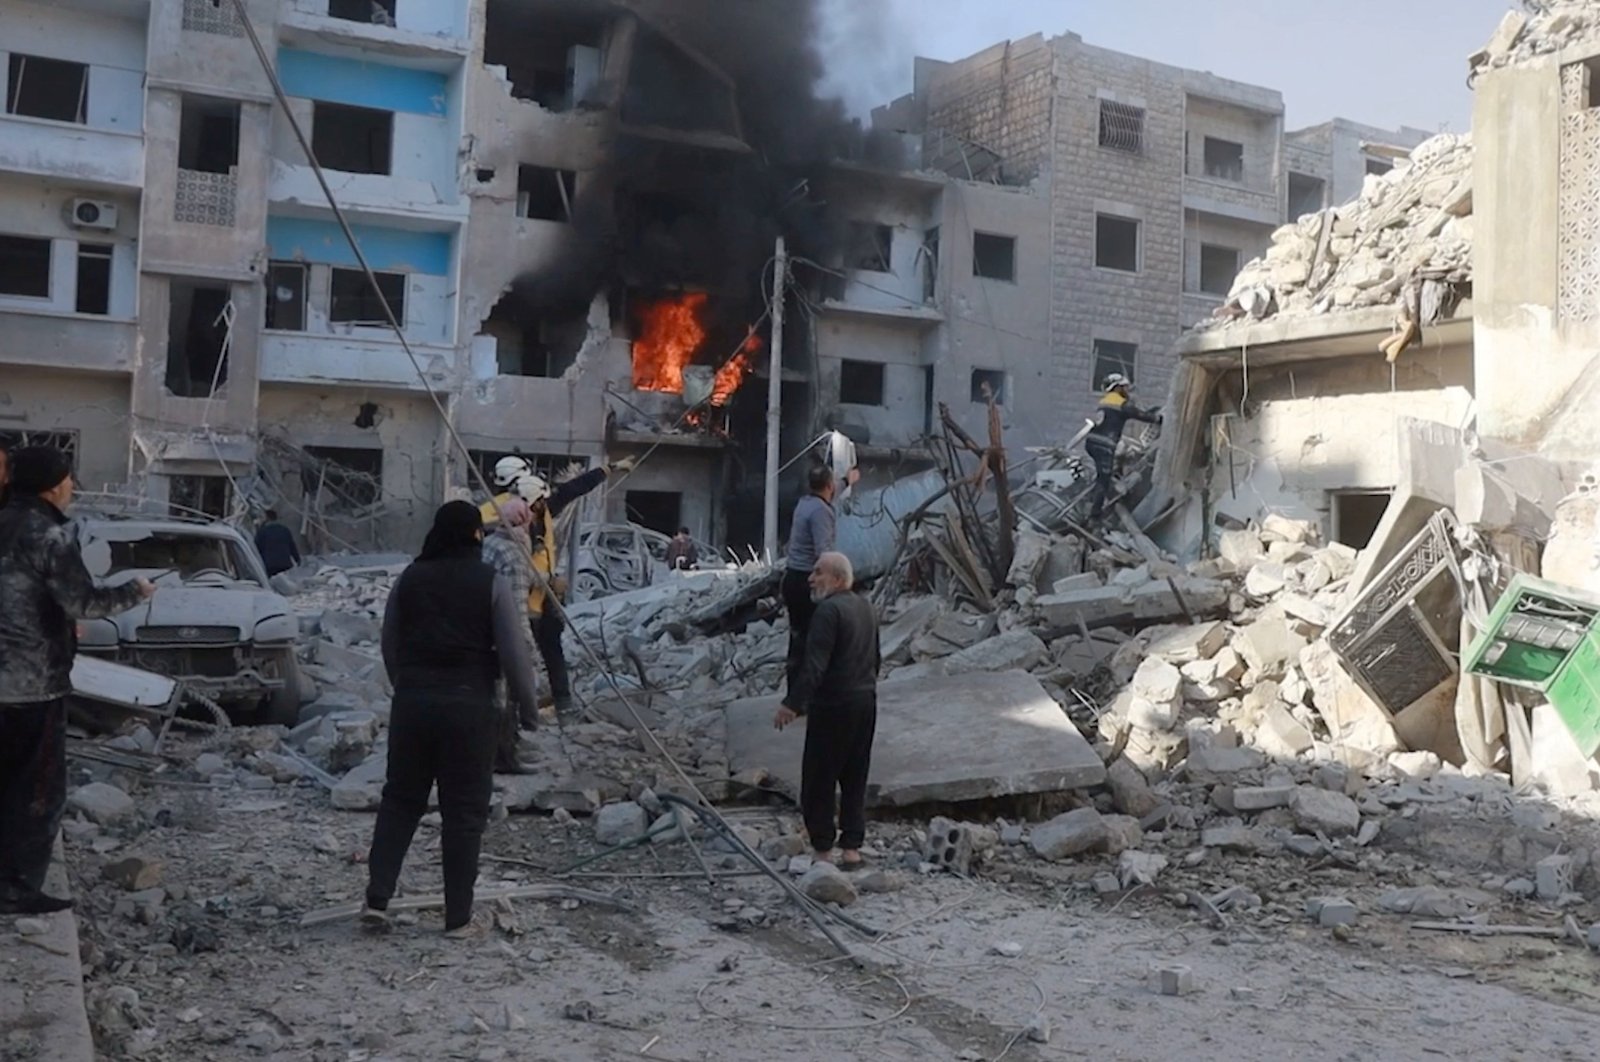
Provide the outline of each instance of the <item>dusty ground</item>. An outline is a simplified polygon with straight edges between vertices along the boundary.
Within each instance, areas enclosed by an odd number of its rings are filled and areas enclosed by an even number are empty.
[[[874,946],[850,934],[868,968],[845,963],[767,880],[741,873],[708,886],[683,845],[614,856],[598,864],[572,884],[608,891],[638,908],[633,914],[590,905],[522,902],[500,911],[495,930],[476,944],[443,941],[438,913],[422,913],[385,938],[364,937],[351,922],[301,930],[304,912],[359,897],[372,816],[335,812],[314,785],[214,789],[134,783],[141,823],[86,832],[69,841],[100,1050],[109,1059],[550,1059],[1108,1059],[1590,1059],[1600,1000],[1600,961],[1579,946],[1535,938],[1470,939],[1411,931],[1408,919],[1376,912],[1375,896],[1399,884],[1477,882],[1472,844],[1504,847],[1496,827],[1477,821],[1434,824],[1423,833],[1469,865],[1456,871],[1415,833],[1355,866],[1288,856],[1216,858],[1168,873],[1156,889],[1097,897],[1083,882],[1111,861],[1047,865],[1011,848],[971,881],[894,868],[902,890],[864,897],[850,912],[885,936]],[[588,824],[519,816],[492,825],[485,852],[558,869],[596,850]],[[100,880],[100,865],[134,851],[163,863],[165,902],[141,914],[122,891]],[[1240,883],[1262,896],[1259,909],[1230,913],[1227,928],[1208,928],[1176,896],[1184,888]],[[1347,893],[1366,913],[1348,942],[1312,925],[1300,912],[1304,895]],[[438,890],[438,830],[422,827],[403,884],[411,895]],[[1196,992],[1168,998],[1150,990],[1149,968],[1174,962],[1192,968]],[[512,863],[484,862],[483,886],[550,881],[548,873]],[[1557,910],[1495,901],[1494,921],[1561,925]],[[734,821],[772,835],[793,824],[781,808],[735,810]],[[874,826],[878,841],[905,848],[908,824]],[[1051,1026],[1047,1044],[1022,1035],[1039,1015]],[[1586,928],[1593,913],[1586,905],[1572,911]]]

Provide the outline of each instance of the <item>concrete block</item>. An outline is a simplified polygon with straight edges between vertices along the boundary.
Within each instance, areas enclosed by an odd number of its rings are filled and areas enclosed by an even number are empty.
[[[1234,566],[1236,570],[1245,571],[1265,558],[1265,548],[1258,533],[1250,530],[1231,530],[1220,532],[1218,543],[1219,555]]]
[[[797,885],[806,896],[820,903],[832,903],[842,907],[851,906],[858,898],[858,893],[849,876],[833,864],[819,861],[814,863],[800,878]]]
[[[1555,854],[1540,860],[1535,866],[1535,883],[1538,897],[1543,900],[1554,901],[1573,890],[1573,872],[1574,860],[1570,854]]]
[[[1104,581],[1098,572],[1086,572],[1059,579],[1052,586],[1052,593],[1056,595],[1064,595],[1104,588]]]
[[[1215,746],[1196,748],[1191,744],[1187,765],[1189,774],[1202,781],[1214,777],[1223,777],[1260,768],[1266,763],[1266,756],[1256,749]]]
[[[643,835],[650,826],[649,814],[643,807],[636,803],[629,801],[607,805],[599,809],[595,816],[594,825],[596,840],[599,844],[606,846],[616,845]]]
[[[1262,521],[1261,536],[1264,541],[1270,542],[1275,541],[1297,543],[1303,543],[1316,539],[1318,532],[1317,526],[1308,521],[1298,520],[1277,514],[1268,514]]]
[[[994,848],[998,843],[998,833],[987,828],[958,822],[942,817],[936,817],[929,822],[923,861],[962,876],[970,875],[973,859],[984,852]]]
[[[1190,968],[1183,965],[1174,965],[1153,969],[1151,976],[1152,990],[1164,996],[1184,996],[1194,992],[1194,978]]]
[[[1403,776],[1416,781],[1426,781],[1436,776],[1442,768],[1442,762],[1437,754],[1429,751],[1416,751],[1392,754],[1389,758],[1390,765]]]
[[[1121,853],[1118,862],[1118,879],[1122,888],[1131,888],[1138,885],[1153,885],[1160,873],[1168,867],[1169,861],[1165,856],[1155,853],[1136,850],[1126,850]]]
[[[1100,814],[1093,808],[1085,807],[1060,815],[1046,823],[1035,826],[1030,832],[1029,842],[1035,853],[1043,858],[1055,861],[1103,848],[1108,840],[1108,830]]]
[[[1308,900],[1306,906],[1307,914],[1323,928],[1332,928],[1354,924],[1360,915],[1355,903],[1341,897],[1321,897]]]
[[[1301,620],[1316,627],[1326,628],[1331,620],[1332,610],[1308,597],[1297,593],[1286,593],[1279,597],[1277,603],[1288,617]]]
[[[1029,671],[1039,666],[1049,655],[1047,647],[1033,632],[1025,628],[1018,628],[981,641],[946,658],[946,673],[951,675],[978,672]]]
[[[1255,787],[1238,787],[1233,790],[1233,798],[1235,809],[1241,812],[1254,812],[1289,806],[1296,789],[1295,785],[1287,786]]]
[[[1179,629],[1154,640],[1148,650],[1151,656],[1159,658],[1175,665],[1185,665],[1198,662],[1210,662],[1227,644],[1228,636],[1226,627],[1218,620]]]
[[[909,662],[912,642],[929,628],[945,611],[946,605],[939,598],[931,597],[920,597],[904,609],[899,616],[880,630],[880,649],[883,661],[893,665]]]
[[[1270,599],[1284,590],[1288,579],[1288,572],[1282,564],[1268,561],[1264,561],[1253,566],[1247,574],[1244,585],[1246,593],[1258,600]]]
[[[1289,625],[1283,613],[1269,611],[1238,632],[1233,644],[1240,656],[1257,675],[1279,674],[1289,662],[1297,658],[1308,642]]]
[[[1147,657],[1139,667],[1134,676],[1131,688],[1132,700],[1128,710],[1129,723],[1140,729],[1155,731],[1171,730],[1177,723],[1182,706],[1182,675],[1173,665],[1157,657]]]
[[[1118,758],[1107,767],[1107,782],[1112,792],[1113,804],[1119,812],[1141,819],[1155,811],[1163,803],[1151,788],[1142,772],[1125,758]]]
[[[1314,739],[1309,729],[1297,720],[1282,702],[1274,702],[1267,708],[1255,737],[1256,744],[1270,755],[1282,758],[1295,758],[1313,747]]]
[[[1289,805],[1298,827],[1306,832],[1319,833],[1332,837],[1355,834],[1360,825],[1360,812],[1355,802],[1343,794],[1315,787],[1301,786],[1293,794]]]
[[[1102,822],[1106,832],[1105,850],[1112,855],[1119,855],[1128,850],[1137,848],[1142,844],[1144,835],[1139,819],[1132,816],[1119,814],[1102,816]]]
[[[343,776],[331,791],[331,800],[334,807],[341,810],[360,811],[376,810],[381,802],[382,789],[386,779],[387,769],[387,747],[374,752],[362,763]]]
[[[68,807],[81,813],[91,821],[101,825],[117,822],[129,817],[135,812],[135,802],[127,793],[108,783],[94,782],[72,791],[67,800]]]

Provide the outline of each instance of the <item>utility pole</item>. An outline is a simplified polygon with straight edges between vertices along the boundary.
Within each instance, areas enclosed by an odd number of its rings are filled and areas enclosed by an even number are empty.
[[[784,324],[788,263],[785,239],[781,236],[777,239],[774,269],[774,292],[771,310],[772,326],[771,330],[765,482],[763,547],[768,561],[776,562],[778,550],[778,502],[780,466],[781,412]]]

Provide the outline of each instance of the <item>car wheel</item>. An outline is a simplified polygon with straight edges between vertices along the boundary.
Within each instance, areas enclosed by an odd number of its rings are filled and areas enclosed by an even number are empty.
[[[264,699],[260,713],[260,723],[264,725],[283,725],[291,728],[298,724],[302,700],[302,678],[297,658],[292,647],[274,653],[269,659],[273,665],[273,670],[284,680],[282,686],[275,690]]]
[[[573,599],[575,603],[590,601],[605,595],[608,589],[604,580],[593,571],[583,571],[578,574],[573,590]]]

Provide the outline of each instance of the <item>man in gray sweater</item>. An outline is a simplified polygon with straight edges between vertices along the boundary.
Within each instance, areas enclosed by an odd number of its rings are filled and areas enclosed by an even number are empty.
[[[817,559],[810,581],[816,608],[809,630],[803,660],[786,702],[778,711],[774,724],[780,731],[802,716],[809,718],[802,761],[801,811],[817,859],[832,862],[836,836],[841,849],[839,865],[848,871],[860,867],[866,823],[865,804],[876,721],[876,688],[881,659],[877,618],[869,601],[852,591],[853,573],[849,560],[841,553],[826,552]],[[839,794],[837,835],[835,830],[836,790]]]

